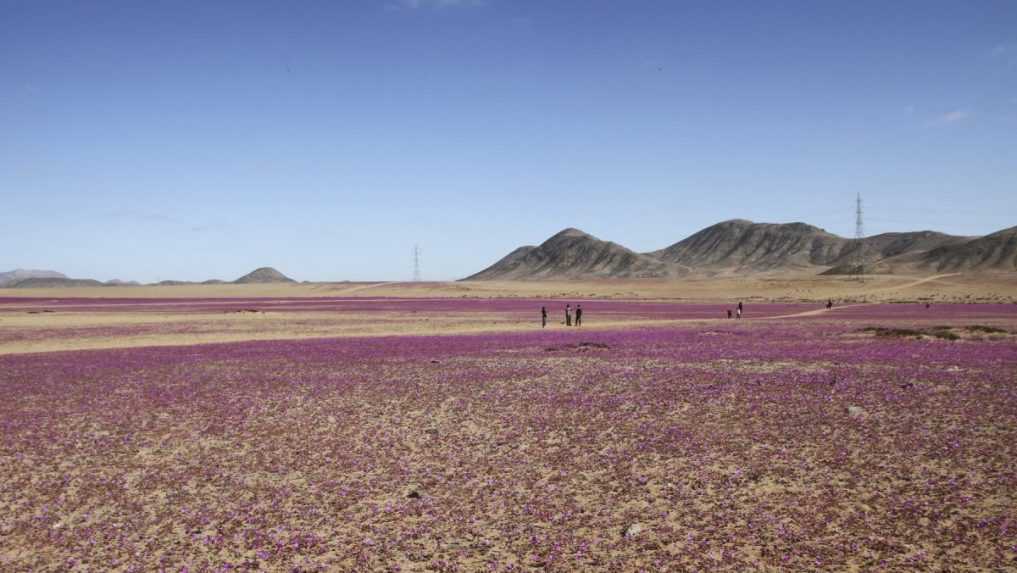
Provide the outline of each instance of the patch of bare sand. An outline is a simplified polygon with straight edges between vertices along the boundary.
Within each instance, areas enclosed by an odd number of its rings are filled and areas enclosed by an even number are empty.
[[[14,315],[0,323],[0,355],[61,351],[205,344],[252,341],[361,337],[449,335],[532,331],[541,330],[536,320],[525,320],[511,314],[481,313],[421,313],[411,314],[388,312],[353,313],[317,312],[287,313],[283,312],[211,314],[166,314],[146,312],[142,313],[57,313],[38,315]],[[664,327],[712,321],[701,319],[657,320],[622,318],[601,320],[570,331],[579,336],[584,332],[609,329],[643,327]],[[546,331],[564,328],[552,323]]]
[[[508,297],[584,299],[588,298],[684,300],[693,301],[728,301],[737,299],[761,301],[822,301],[829,299],[874,302],[898,300],[913,300],[983,302],[1017,302],[1017,273],[1000,273],[929,275],[870,275],[862,277],[809,275],[784,273],[690,277],[678,279],[612,279],[557,281],[348,282],[332,283],[189,285],[165,286],[52,288],[44,289],[0,289],[0,297],[172,298],[291,297],[335,297],[501,298]]]

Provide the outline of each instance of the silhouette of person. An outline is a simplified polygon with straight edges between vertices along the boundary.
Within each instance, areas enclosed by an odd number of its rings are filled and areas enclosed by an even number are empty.
[[[827,301],[826,307],[827,309],[831,309],[833,306],[832,299]]]
[[[737,309],[739,318],[743,311],[743,304],[740,300],[737,305]]]
[[[727,309],[727,318],[730,319],[732,318],[732,311],[731,309]]]
[[[565,326],[572,326],[572,312],[571,307],[568,303],[565,308]]]
[[[541,314],[542,328],[546,327],[547,321],[547,311],[545,306],[541,306]]]
[[[582,320],[582,316],[583,312],[581,306],[577,304],[575,312],[575,326],[581,326]]]

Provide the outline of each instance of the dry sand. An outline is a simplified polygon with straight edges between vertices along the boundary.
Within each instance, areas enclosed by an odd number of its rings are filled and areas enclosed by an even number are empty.
[[[651,299],[693,301],[728,301],[737,299],[779,301],[824,301],[828,299],[879,302],[906,300],[920,300],[970,302],[1017,302],[1017,273],[992,274],[945,274],[930,276],[893,275],[874,275],[862,277],[830,277],[811,275],[754,275],[669,279],[611,279],[576,281],[459,281],[437,282],[372,282],[194,285],[122,287],[94,287],[27,289],[0,289],[0,297],[31,297],[54,298],[86,297],[105,298],[208,298],[231,297],[434,297],[449,298],[466,297],[483,298],[498,297]]]
[[[294,299],[313,297],[352,297],[365,302],[393,297],[420,298],[557,298],[578,301],[592,299],[634,299],[679,302],[782,301],[786,302],[838,300],[838,305],[898,301],[1017,302],[1017,274],[984,275],[949,274],[923,277],[908,276],[836,277],[777,277],[757,276],[672,280],[609,280],[561,282],[516,282],[324,283],[21,289],[0,289],[0,297],[72,298],[77,297],[155,299],[284,297]],[[9,302],[0,307],[0,355],[71,350],[182,345],[243,341],[365,336],[461,334],[526,330],[534,328],[531,319],[507,314],[436,312],[401,314],[386,311],[356,312],[288,312],[282,309],[268,312],[197,311],[179,312],[177,308],[190,302],[161,302],[143,309],[110,307],[96,299],[96,311],[59,309],[30,315],[27,310],[41,303],[26,300],[24,304]],[[642,320],[636,317],[599,317],[592,329],[656,325],[688,321]],[[239,310],[247,303],[238,299],[235,304]],[[216,304],[233,305],[229,300]]]

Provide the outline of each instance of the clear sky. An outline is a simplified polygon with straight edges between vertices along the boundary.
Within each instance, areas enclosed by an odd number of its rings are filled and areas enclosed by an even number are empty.
[[[854,193],[864,195],[867,234],[896,230],[934,229],[957,234],[983,234],[1017,224],[1017,1],[853,1],[831,2],[581,0],[356,0],[305,2],[0,0],[0,271],[20,267],[54,269],[79,277],[138,280],[235,278],[260,265],[274,266],[298,280],[406,280],[412,276],[412,247],[420,243],[424,279],[454,279],[478,271],[520,244],[535,244],[569,225],[640,251],[660,249],[714,222],[738,217],[771,222],[805,221],[842,235],[854,235]]]

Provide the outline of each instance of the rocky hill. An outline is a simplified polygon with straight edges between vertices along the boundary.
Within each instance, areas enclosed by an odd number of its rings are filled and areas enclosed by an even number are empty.
[[[736,219],[715,224],[663,249],[640,254],[615,243],[600,240],[576,229],[565,229],[538,246],[519,247],[491,266],[465,280],[672,277],[693,274],[713,275],[723,273],[791,272],[814,274],[885,273],[931,270],[1014,270],[1017,253],[1017,227],[981,238],[953,236],[933,231],[896,232],[855,239],[841,237],[817,227],[800,222],[777,224]]]
[[[659,277],[673,276],[679,273],[674,266],[650,256],[640,254],[615,243],[601,240],[577,229],[569,228],[556,234],[538,246],[524,246],[516,249],[489,267],[465,280],[493,280],[571,278]]]
[[[20,289],[31,288],[91,287],[99,287],[106,286],[102,282],[91,279],[76,279],[64,277],[33,277],[20,280],[16,282],[6,285],[7,288],[16,288]]]
[[[886,233],[865,238],[860,241],[847,240],[850,246],[841,257],[832,262],[833,266],[820,274],[829,275],[862,274],[883,274],[901,271],[914,271],[922,259],[931,249],[944,248],[968,242],[972,237],[953,236],[933,231],[916,231],[918,232]]]
[[[43,270],[19,269],[5,272],[0,272],[0,288],[11,285],[22,280],[33,278],[68,278],[63,274],[55,271]]]
[[[248,274],[233,281],[236,284],[276,283],[292,283],[296,281],[284,275],[276,269],[269,267],[263,267],[255,270]]]
[[[876,235],[859,240],[843,238],[814,226],[799,222],[782,224],[758,223],[745,220],[730,220],[708,227],[669,247],[649,254],[666,261],[701,271],[739,271],[746,272],[799,270],[836,273],[857,271],[860,264],[866,272],[888,272],[906,263],[917,261],[920,255],[934,248],[964,243],[971,238],[953,236],[931,231],[899,232]]]
[[[844,255],[851,247],[849,241],[813,226],[802,223],[777,224],[757,223],[741,219],[722,222],[706,228],[681,241],[661,250],[648,254],[667,262],[680,265],[689,269],[720,269],[764,271],[778,269],[809,268],[822,265],[829,265]]]
[[[977,271],[1017,271],[1017,225],[986,236],[965,241],[959,244],[944,245],[931,250],[920,259],[918,266],[942,272]]]

